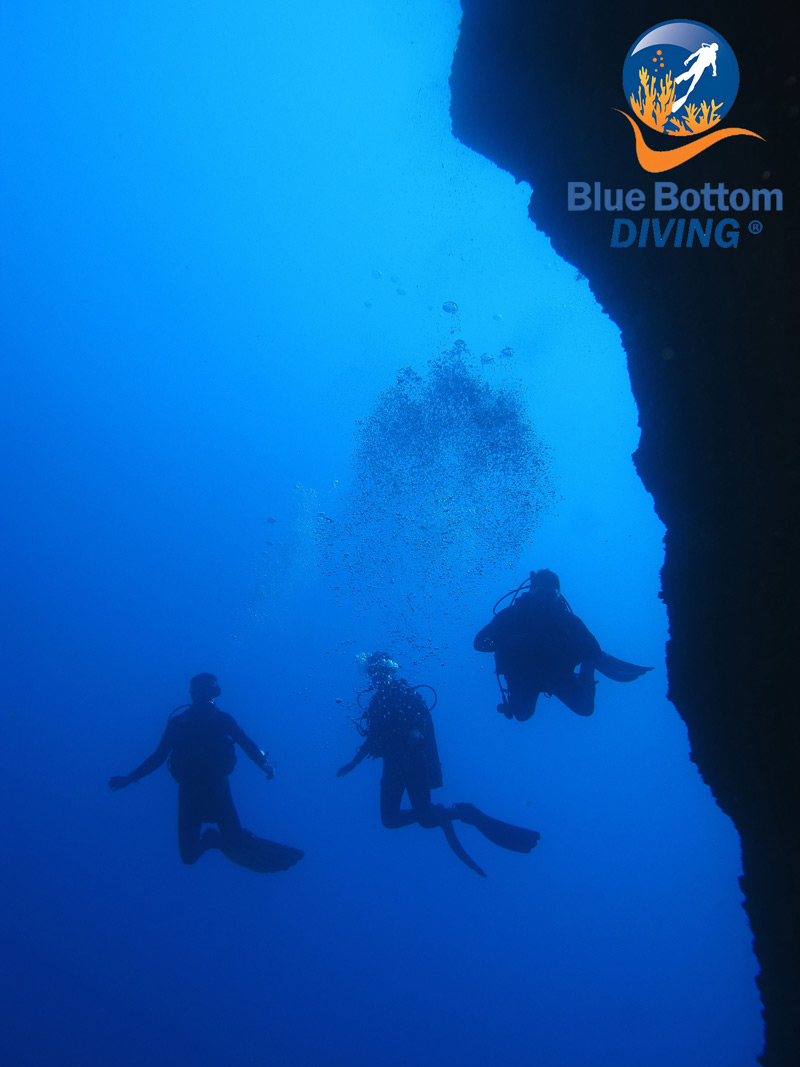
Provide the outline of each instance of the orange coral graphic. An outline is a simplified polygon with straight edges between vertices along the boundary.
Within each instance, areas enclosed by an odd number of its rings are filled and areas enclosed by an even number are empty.
[[[675,99],[675,89],[671,71],[667,71],[666,76],[657,81],[655,75],[649,76],[646,67],[639,69],[639,79],[638,96],[630,95],[630,103],[635,114],[647,125],[659,132],[663,132],[666,121],[670,118],[672,105]]]
[[[629,99],[633,112],[647,125],[658,132],[678,136],[691,135],[707,131],[720,120],[719,112],[723,105],[712,100],[710,105],[704,100],[699,106],[693,103],[687,104],[682,115],[672,116],[672,110],[675,100],[675,85],[671,71],[667,71],[665,77],[657,80],[656,75],[649,75],[645,67],[640,67],[639,75],[638,97],[631,93]],[[669,121],[672,128],[665,128]]]
[[[698,105],[693,104],[686,104],[684,115],[672,117],[670,121],[676,128],[663,131],[672,135],[690,135],[706,131],[716,124],[720,119],[719,110],[723,107],[723,102],[717,103],[712,99],[710,106],[705,100],[699,106],[700,114],[698,118]]]

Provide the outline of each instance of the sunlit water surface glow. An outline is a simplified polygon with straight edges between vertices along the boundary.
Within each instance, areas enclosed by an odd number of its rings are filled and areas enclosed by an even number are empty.
[[[751,937],[741,905],[739,839],[690,762],[686,729],[665,698],[666,617],[657,598],[662,530],[630,461],[639,433],[618,330],[526,216],[531,191],[451,137],[448,80],[460,13],[457,3],[351,1],[346,4],[24,4],[7,16],[6,101],[12,143],[5,308],[12,350],[3,427],[16,442],[2,496],[13,519],[6,558],[11,596],[1,772],[15,802],[6,826],[14,981],[3,1002],[9,1062],[345,1065],[539,1064],[545,1067],[753,1065],[762,1041]],[[461,338],[492,389],[511,388],[547,451],[550,495],[517,559],[493,558],[407,581],[392,610],[392,589],[360,572],[329,573],[319,513],[344,527],[358,431],[404,366],[419,372]],[[391,646],[410,681],[433,683],[446,803],[463,798],[543,833],[531,857],[502,852],[465,827],[462,838],[490,876],[484,882],[458,863],[437,831],[383,831],[377,809],[379,766],[369,761],[341,782],[333,775],[359,742],[351,725],[358,650]],[[180,867],[174,836],[175,786],[164,771],[114,797],[104,787],[108,774],[127,772],[156,746],[169,708],[183,701],[189,675],[214,670],[224,688],[220,702],[277,760],[273,784],[241,760],[233,790],[246,826],[309,851],[294,871],[263,879],[210,854],[191,870]],[[498,715],[491,663],[470,648],[498,596],[539,565],[557,570],[570,603],[610,652],[656,669],[629,687],[601,680],[595,717],[582,720],[545,698],[531,723],[511,725]]]

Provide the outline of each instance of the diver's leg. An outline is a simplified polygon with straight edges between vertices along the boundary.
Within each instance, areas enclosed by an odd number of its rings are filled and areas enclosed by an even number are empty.
[[[202,813],[202,808],[198,791],[186,785],[179,785],[178,796],[178,839],[180,855],[184,864],[190,865],[196,862],[208,846],[201,843]]]
[[[695,74],[690,85],[688,90],[687,95],[691,94],[695,88],[703,72],[703,69],[699,69]]]
[[[384,758],[383,767],[383,773],[380,785],[380,808],[381,820],[384,827],[392,829],[407,826],[417,822],[416,813],[412,810],[401,810],[401,803],[406,784],[402,766]]]
[[[231,794],[228,778],[225,777],[214,783],[214,808],[215,820],[219,830],[220,839],[215,846],[223,848],[227,845],[234,846],[239,843],[245,832],[242,827]]]
[[[459,859],[482,877],[486,877],[485,873],[464,849],[456,834],[452,821],[456,816],[455,812],[441,804],[432,804],[427,767],[421,755],[409,757],[406,768],[405,786],[412,806],[411,812],[400,812],[402,816],[409,815],[421,826],[425,828],[439,827],[443,830],[446,840]]]
[[[419,825],[425,828],[431,828],[441,826],[445,815],[445,808],[441,805],[431,805],[431,792],[428,782],[427,770],[423,758],[415,759],[408,771],[406,781],[406,787],[413,812]]]
[[[534,681],[523,681],[512,684],[509,681],[509,692],[506,707],[510,713],[509,717],[513,716],[516,720],[521,722],[529,720],[533,716],[541,689]]]
[[[594,713],[596,684],[593,669],[582,664],[579,673],[570,675],[559,687],[554,689],[554,694],[571,710],[577,714],[586,717]]]

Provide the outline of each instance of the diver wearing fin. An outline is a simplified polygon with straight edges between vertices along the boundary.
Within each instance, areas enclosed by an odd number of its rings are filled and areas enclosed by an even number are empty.
[[[178,715],[172,712],[160,743],[154,753],[128,775],[111,777],[108,784],[112,791],[117,791],[151,773],[169,759],[168,769],[178,783],[178,837],[181,860],[188,865],[194,864],[209,848],[218,848],[232,861],[261,873],[269,873],[290,868],[304,855],[303,851],[264,840],[243,829],[232,799],[228,779],[236,763],[235,742],[270,780],[275,776],[267,757],[245,733],[232,717],[216,708],[213,701],[221,693],[217,680],[212,674],[201,673],[190,680],[191,704]],[[204,823],[216,824],[217,828],[201,832]]]
[[[532,572],[522,585],[497,601],[493,620],[478,633],[474,641],[475,651],[495,653],[495,668],[503,699],[496,709],[510,719],[526,722],[534,714],[539,694],[554,695],[576,714],[587,716],[593,714],[595,701],[595,670],[616,681],[633,681],[651,669],[619,660],[603,652],[598,642],[585,625],[573,612],[561,593],[558,575],[547,569]],[[498,612],[497,608],[510,595],[512,603]],[[505,676],[506,688],[502,685],[501,676]]]
[[[452,821],[457,820],[474,826],[490,840],[504,848],[526,853],[534,847],[540,836],[537,832],[514,826],[488,817],[471,804],[456,804],[449,808],[431,802],[431,791],[442,786],[442,777],[431,712],[417,690],[426,687],[409,685],[405,680],[396,678],[399,665],[383,653],[360,654],[357,661],[371,681],[369,706],[357,724],[359,731],[365,739],[352,760],[337,771],[337,778],[346,775],[368,756],[384,760],[380,794],[381,819],[384,826],[393,829],[416,823],[425,828],[441,827],[451,848],[464,863],[484,878],[485,873],[464,850],[455,833]],[[404,792],[408,794],[411,809],[403,809],[401,805]]]

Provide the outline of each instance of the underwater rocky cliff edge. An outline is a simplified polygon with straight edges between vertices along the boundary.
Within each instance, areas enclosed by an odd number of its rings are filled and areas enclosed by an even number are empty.
[[[622,66],[628,49],[647,28],[675,16],[626,1],[612,5],[545,5],[523,0],[462,0],[463,20],[451,78],[453,131],[459,139],[533,187],[530,217],[550,238],[556,251],[586,276],[598,301],[621,329],[642,431],[635,464],[667,530],[662,586],[670,620],[669,696],[688,726],[693,761],[742,836],[745,904],[754,935],[766,1025],[765,1067],[800,1064],[800,733],[795,662],[799,645],[797,564],[800,379],[798,372],[798,93],[796,44],[800,18],[779,0],[767,0],[756,9],[741,2],[699,3],[688,15],[723,34],[739,59],[740,85],[735,104],[721,125],[746,128],[764,138],[733,136],[666,173],[646,173],[637,162],[622,89]],[[596,209],[597,182],[613,210],[615,191],[642,190],[647,202],[639,212]],[[656,181],[666,196],[691,190],[669,229],[669,211],[655,212]],[[782,211],[775,200],[751,203],[754,189],[782,190]],[[569,182],[579,186],[585,210],[568,210]],[[631,226],[617,226],[618,247],[612,247],[614,218],[630,217]],[[685,247],[690,216],[697,218],[693,245]],[[661,149],[665,138],[653,132],[648,143]],[[646,216],[659,222],[641,235]]]

